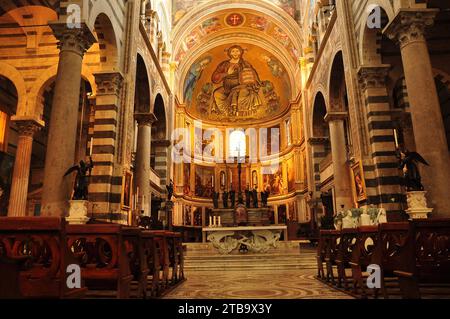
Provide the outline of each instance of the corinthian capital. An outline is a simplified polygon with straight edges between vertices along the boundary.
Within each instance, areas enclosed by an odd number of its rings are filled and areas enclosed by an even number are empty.
[[[372,66],[361,66],[358,71],[359,81],[363,90],[370,88],[379,88],[386,87],[386,81],[391,65],[384,65]]]
[[[384,32],[390,39],[398,43],[401,48],[415,41],[424,41],[426,28],[431,26],[434,24],[434,20],[439,10],[437,9],[418,9],[403,9],[398,12],[397,15],[393,20],[386,28]]]
[[[52,29],[55,37],[59,40],[58,47],[61,51],[71,51],[82,56],[96,41],[96,39],[93,33],[85,23],[82,23],[80,28],[69,28],[67,23],[59,22],[49,24]]]
[[[135,113],[134,115],[135,119],[138,123],[138,125],[143,126],[151,126],[154,122],[158,121],[157,120],[156,116],[152,113]]]
[[[121,72],[115,71],[105,71],[99,72],[94,74],[97,87],[97,96],[102,95],[115,95],[119,96],[122,86],[124,78]]]
[[[33,137],[35,133],[45,126],[44,122],[41,120],[31,117],[13,116],[11,119],[16,125],[18,129],[19,136]]]

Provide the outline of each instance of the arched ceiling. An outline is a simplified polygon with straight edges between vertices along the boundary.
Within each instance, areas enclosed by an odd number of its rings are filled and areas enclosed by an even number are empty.
[[[176,76],[180,84],[176,92],[179,100],[186,104],[188,112],[204,114],[204,105],[199,107],[196,103],[203,88],[211,84],[211,76],[221,63],[229,59],[227,50],[234,45],[240,45],[244,51],[244,60],[250,63],[265,84],[271,83],[279,100],[279,105],[267,113],[261,112],[254,118],[247,120],[265,120],[280,113],[288,107],[290,102],[297,97],[301,83],[299,62],[301,51],[301,31],[295,19],[296,11],[294,5],[295,1],[287,0],[251,0],[233,1],[217,0],[211,1],[207,0],[187,1],[192,7],[187,6],[181,11],[177,9],[175,0],[174,15],[173,20],[175,25],[172,33],[173,43],[173,59],[177,65]],[[195,77],[201,87],[190,88],[189,98],[186,98],[186,88],[193,85],[186,82]],[[201,119],[218,121],[225,120],[220,116],[214,116],[206,118]],[[206,58],[210,60],[207,66],[199,67],[200,63]],[[213,90],[216,90],[219,83],[215,83]],[[267,104],[263,103],[262,108],[266,108]],[[260,99],[264,99],[263,92]]]

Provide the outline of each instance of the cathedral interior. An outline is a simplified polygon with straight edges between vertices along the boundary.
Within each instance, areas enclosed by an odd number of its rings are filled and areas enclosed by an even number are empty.
[[[0,298],[316,299],[450,298],[450,62],[450,1],[443,0],[67,0],[0,0]]]

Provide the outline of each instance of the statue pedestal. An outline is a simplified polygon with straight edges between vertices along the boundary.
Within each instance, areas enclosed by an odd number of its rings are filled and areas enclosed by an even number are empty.
[[[434,210],[427,207],[426,192],[424,191],[416,191],[414,192],[407,192],[407,198],[408,208],[406,212],[410,217],[412,219],[427,219],[429,214]]]
[[[72,200],[68,202],[70,203],[69,216],[65,219],[67,220],[69,224],[76,224],[80,225],[85,224],[91,219],[87,217],[88,212],[88,208],[87,207],[88,201],[80,200]]]

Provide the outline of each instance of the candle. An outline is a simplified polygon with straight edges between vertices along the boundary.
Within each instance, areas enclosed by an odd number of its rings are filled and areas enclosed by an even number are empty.
[[[90,156],[92,156],[93,152],[93,137],[91,137],[90,146]]]
[[[209,226],[212,226],[212,216],[209,216]]]
[[[218,226],[221,227],[221,218],[219,215],[218,220]]]
[[[394,129],[394,133],[395,143],[396,148],[400,147],[399,146],[398,138],[397,129]]]

